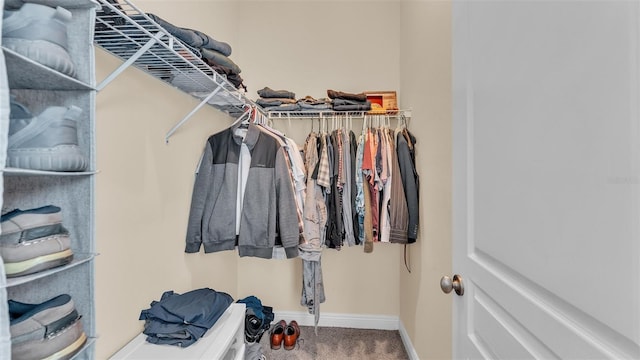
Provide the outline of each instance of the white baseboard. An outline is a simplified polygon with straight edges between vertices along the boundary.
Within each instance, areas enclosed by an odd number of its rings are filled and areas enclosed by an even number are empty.
[[[410,338],[402,322],[403,321],[399,321],[399,329],[398,329],[406,351],[408,355],[410,360],[419,360],[418,354],[413,346]]]
[[[319,321],[318,326],[327,327],[338,327],[367,329],[390,330],[398,330],[410,360],[419,360],[417,353],[405,328],[397,316],[375,315],[364,315],[331,313],[326,313],[322,312]],[[283,320],[287,321],[296,320],[300,326],[314,326],[314,316],[306,312],[284,311],[274,312],[275,317],[273,323]]]
[[[360,315],[352,314],[330,313],[321,312],[318,326],[327,327],[336,327],[353,328],[368,329],[395,330],[399,330],[399,319],[397,316],[375,315]],[[306,312],[283,311],[281,312],[275,312],[274,324],[282,319],[288,322],[292,320],[296,320],[300,326],[314,326],[314,316]]]

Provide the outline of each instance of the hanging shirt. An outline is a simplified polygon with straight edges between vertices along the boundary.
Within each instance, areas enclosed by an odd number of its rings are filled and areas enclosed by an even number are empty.
[[[246,143],[243,142],[241,145],[238,163],[238,186],[237,193],[236,216],[236,235],[239,235],[240,231],[241,217],[244,201],[244,197],[251,160],[251,155]],[[234,131],[235,135],[244,139],[248,130],[243,128],[239,128]]]
[[[391,149],[391,142],[389,139],[389,133],[386,128],[380,131],[381,137],[383,166],[382,175],[383,182],[382,197],[382,202],[380,210],[381,215],[380,226],[380,242],[390,242],[390,221],[389,206],[391,199],[391,188],[393,180],[391,170],[391,164],[390,164],[392,156]]]
[[[342,190],[342,209],[344,228],[344,240],[348,246],[352,246],[356,244],[356,242],[353,227],[353,213],[355,210],[351,201],[351,192],[356,190],[351,188],[352,181],[350,150],[351,149],[349,135],[343,131],[340,133],[342,142],[343,176],[344,183]]]
[[[320,250],[324,242],[325,234],[325,227],[327,220],[327,213],[324,196],[321,188],[311,174],[317,166],[319,160],[318,153],[318,136],[314,133],[310,133],[304,146],[305,166],[307,174],[307,180],[305,206],[303,210],[304,228],[304,238],[306,243],[301,245],[300,249]]]
[[[355,209],[358,216],[358,226],[359,230],[358,237],[360,244],[364,244],[365,240],[364,218],[365,216],[365,202],[363,190],[363,162],[365,142],[364,143],[365,135],[361,134],[358,139],[358,143],[356,153],[356,164],[355,168],[356,188],[356,192]]]
[[[395,243],[400,243],[404,244],[408,243],[407,233],[408,225],[408,217],[409,219],[407,204],[401,177],[396,148],[393,134],[390,134],[391,148],[393,152],[392,161],[392,172],[391,195],[391,200],[389,209],[390,223],[390,242]]]

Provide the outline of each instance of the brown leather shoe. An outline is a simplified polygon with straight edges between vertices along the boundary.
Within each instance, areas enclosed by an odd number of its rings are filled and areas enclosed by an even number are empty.
[[[292,350],[295,348],[298,338],[300,335],[300,329],[296,321],[292,320],[286,328],[284,334],[284,346],[285,350]]]
[[[270,337],[271,343],[271,349],[276,350],[280,349],[284,338],[285,329],[287,325],[285,320],[281,320],[275,325],[274,325],[270,332],[271,333]]]

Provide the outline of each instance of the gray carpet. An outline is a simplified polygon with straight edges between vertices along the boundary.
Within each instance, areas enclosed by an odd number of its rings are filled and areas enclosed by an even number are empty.
[[[268,360],[292,359],[307,360],[325,360],[360,359],[383,360],[394,360],[409,359],[398,331],[323,327],[318,327],[318,336],[315,335],[313,327],[301,326],[301,336],[295,349],[290,351],[286,350],[282,347],[278,350],[271,350],[269,332],[265,333],[260,342],[263,353]]]

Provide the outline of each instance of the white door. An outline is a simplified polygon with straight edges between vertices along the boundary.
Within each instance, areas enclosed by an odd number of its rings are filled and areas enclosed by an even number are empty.
[[[535,358],[611,359],[640,358],[640,191],[639,46],[640,7],[638,1],[466,1],[453,3],[454,209],[454,272],[463,277],[464,296],[453,295],[454,357],[504,359]]]

